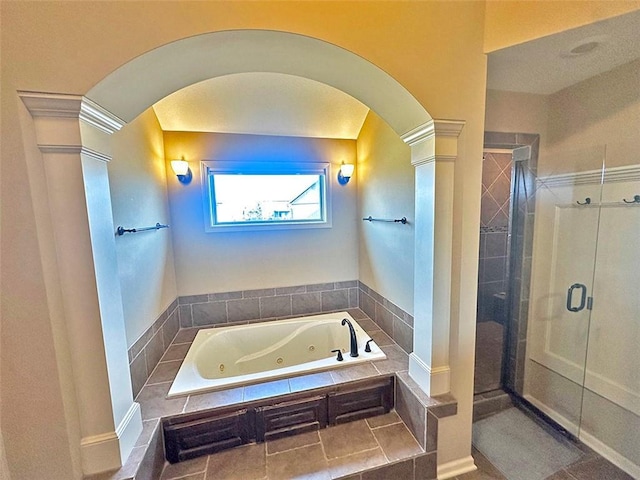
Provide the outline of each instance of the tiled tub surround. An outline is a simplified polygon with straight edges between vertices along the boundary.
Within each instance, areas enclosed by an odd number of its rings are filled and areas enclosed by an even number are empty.
[[[165,353],[180,328],[178,314],[178,300],[176,299],[137,340],[128,351],[129,365],[131,376],[133,396],[136,397],[162,357]]]
[[[230,388],[240,385],[252,384],[341,367],[346,367],[385,358],[385,354],[347,311],[307,316],[289,319],[217,328],[204,328],[199,331],[176,376],[168,395],[172,397]],[[350,331],[357,340],[356,349],[360,352],[350,356],[351,340]],[[336,361],[336,349],[344,354]]]
[[[435,478],[437,427],[438,418],[456,413],[456,401],[450,396],[428,398],[408,376],[408,355],[360,309],[347,310],[386,353],[388,359],[319,373],[204,394],[172,399],[165,398],[174,377],[199,328],[181,329],[136,399],[140,404],[146,433],[158,427],[159,418],[166,416],[218,407],[266,397],[283,395],[396,372],[396,412],[416,439],[423,452],[404,459],[393,460],[387,457],[384,464],[368,465],[369,458],[377,458],[374,451],[359,452],[349,456],[348,461],[357,462],[359,469],[368,471],[353,477],[360,479],[388,478],[393,477],[422,479]],[[143,467],[137,471],[136,479],[157,479],[164,459],[155,437],[160,437],[159,430],[155,430],[145,455],[139,450],[119,472],[102,478],[113,480],[131,478],[120,472],[130,472],[142,463]],[[203,471],[207,470],[207,478],[218,478],[211,473],[218,470],[210,466],[219,459],[237,455],[232,450],[182,463],[184,468],[192,468],[188,465],[202,465],[208,462],[210,467],[192,471],[205,479]],[[270,453],[267,447],[256,447],[251,450],[260,453],[260,448],[267,448],[265,455],[268,463]],[[247,453],[252,445],[238,448]],[[168,474],[178,467],[174,467],[162,478],[173,478]],[[332,463],[328,457],[317,461]],[[183,476],[191,474],[186,471]],[[375,417],[367,422],[375,421]]]
[[[414,319],[412,315],[406,312],[396,305],[363,283],[358,280],[359,294],[359,308],[369,316],[378,326],[382,330],[388,335],[407,353],[413,352],[413,331]]]
[[[161,358],[168,348],[173,338],[180,328],[186,328],[206,326],[222,326],[281,319],[305,315],[335,311],[358,307],[358,281],[335,282],[288,287],[218,293],[178,297],[158,318],[152,325],[134,344],[129,350],[129,362],[134,398],[138,394]]]
[[[314,314],[360,308],[389,336],[408,354],[413,351],[413,316],[403,310],[361,282],[353,280],[336,282],[197,295],[179,297],[163,312],[153,324],[134,344],[129,350],[129,360],[134,398],[136,397],[170,344],[179,329],[209,326],[225,326],[281,319]]]
[[[358,304],[358,281],[335,282],[287,287],[239,291],[178,297],[180,328],[226,325],[278,319],[357,308]]]

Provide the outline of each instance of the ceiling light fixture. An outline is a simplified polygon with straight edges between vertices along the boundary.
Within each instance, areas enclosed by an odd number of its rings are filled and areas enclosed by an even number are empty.
[[[593,41],[589,42],[583,43],[571,49],[569,53],[576,55],[581,55],[589,53],[596,49],[601,44],[598,42]]]
[[[605,43],[608,38],[605,34],[593,37],[585,38],[568,46],[561,54],[562,57],[568,58],[581,56],[589,54],[599,49]]]

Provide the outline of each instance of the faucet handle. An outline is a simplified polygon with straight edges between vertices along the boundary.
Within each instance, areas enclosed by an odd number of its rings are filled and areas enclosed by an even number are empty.
[[[337,361],[343,361],[342,351],[340,349],[336,349],[331,351],[333,353],[337,352]]]
[[[371,348],[369,344],[373,341],[373,339],[369,339],[366,343],[364,351],[367,352],[371,352]]]

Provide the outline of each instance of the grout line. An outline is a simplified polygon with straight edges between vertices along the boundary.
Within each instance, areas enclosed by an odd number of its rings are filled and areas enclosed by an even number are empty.
[[[371,427],[369,424],[369,428],[373,431],[373,430],[377,430],[383,428],[389,427],[390,426],[399,424],[403,423],[402,420],[399,420],[399,421],[375,427]]]
[[[343,459],[357,455],[364,454],[362,453],[372,452],[376,450],[380,450],[382,452],[386,460],[386,455],[384,454],[384,450],[379,446],[377,447],[371,448],[351,453],[350,454],[332,458],[330,458],[332,459],[326,458],[327,462],[336,460]],[[378,465],[373,467],[368,467],[370,468],[374,468],[379,467],[384,465],[383,463],[382,465]],[[392,463],[387,460],[387,463]],[[363,472],[358,472],[361,473]]]
[[[313,446],[319,444],[317,443],[321,444],[324,453],[324,446],[320,437],[318,438],[320,438],[318,442],[306,444],[306,445],[297,446],[289,449],[277,452],[272,453],[268,453],[268,449],[267,444],[269,443],[268,439],[265,443],[265,455],[268,457],[272,457],[280,454],[302,449],[308,447]],[[291,438],[289,437],[282,437],[285,438]]]
[[[161,480],[179,480],[187,478],[191,476],[196,475],[202,473],[207,473],[206,469],[202,471],[199,471],[193,472],[177,477],[171,477]],[[161,475],[160,479],[161,477],[162,479],[162,473]],[[163,471],[164,473],[164,469],[163,467]]]
[[[280,455],[284,453],[286,453],[293,452],[297,450],[301,450],[304,448],[311,447],[318,444],[322,445],[322,439],[318,442],[314,443],[310,443],[306,445],[300,445],[299,447],[295,447],[291,448],[288,450],[284,450],[280,452],[270,453],[267,451],[269,450],[265,444],[269,441],[267,440],[268,441],[263,443],[265,443],[264,450],[266,458],[267,457],[275,457],[276,455]],[[324,445],[323,447],[323,453],[324,451]]]
[[[320,439],[320,443],[323,454],[324,457],[327,462],[329,462],[329,460],[327,456],[323,440],[322,441],[322,436],[320,435],[320,431],[318,431],[318,435]],[[329,428],[329,426],[326,427]]]
[[[379,448],[383,454],[383,455],[387,462],[387,464],[391,463],[386,453],[380,444],[376,436],[371,428],[370,428],[367,423],[368,429],[369,427],[370,432]]]
[[[205,469],[204,474],[205,472],[205,478],[206,478],[208,473],[209,465],[211,461],[211,454],[209,454],[208,456],[207,454],[207,459],[205,465]],[[266,468],[265,469],[266,471]]]

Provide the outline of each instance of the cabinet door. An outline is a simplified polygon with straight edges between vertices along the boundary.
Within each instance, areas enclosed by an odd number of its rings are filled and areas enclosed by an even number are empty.
[[[169,462],[173,463],[203,455],[209,454],[249,442],[249,431],[247,410],[240,410],[223,416],[203,418],[171,424],[167,423],[163,424],[166,457]]]
[[[334,425],[383,414],[387,413],[393,408],[394,390],[394,377],[390,377],[344,391],[339,391],[328,395],[328,406],[329,424]]]
[[[279,438],[321,429],[327,427],[327,403],[326,396],[317,396],[312,398],[292,401],[270,406],[256,408],[256,442],[262,442],[266,440]]]

